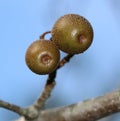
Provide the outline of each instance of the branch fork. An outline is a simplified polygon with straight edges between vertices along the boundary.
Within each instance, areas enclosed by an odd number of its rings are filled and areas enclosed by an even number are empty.
[[[28,108],[23,108],[14,104],[12,104],[2,100],[0,100],[0,107],[3,108],[7,109],[16,113],[20,115],[21,117],[17,120],[15,121],[95,121],[104,117],[120,111],[120,90],[117,90],[105,95],[97,97],[93,99],[86,100],[82,102],[67,106],[58,108],[50,109],[45,110],[44,107],[46,102],[50,96],[52,91],[54,88],[56,83],[55,80],[57,74],[57,70],[64,66],[66,63],[70,61],[70,59],[75,55],[67,55],[61,60],[56,70],[48,75],[48,77],[46,83],[42,92],[40,96],[32,105],[27,107]],[[44,39],[45,35],[51,33],[51,31],[50,31],[43,33],[40,37],[40,39]],[[51,40],[52,42],[52,39]]]

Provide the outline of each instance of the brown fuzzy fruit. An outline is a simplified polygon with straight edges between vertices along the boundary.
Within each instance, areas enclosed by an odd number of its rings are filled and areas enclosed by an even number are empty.
[[[54,25],[52,29],[52,39],[53,41],[59,48],[60,49],[65,52],[71,54],[78,54],[83,52],[88,49],[92,42],[93,38],[93,30],[91,24],[83,17],[79,15],[75,14],[68,14],[66,15],[65,15],[58,19]]]
[[[29,48],[27,50],[25,57],[25,59],[26,63],[30,70],[37,74],[44,75],[42,74],[47,74],[52,72],[57,68],[60,58],[60,54],[59,50],[55,44],[51,41],[47,40],[38,40],[34,42],[29,46]]]

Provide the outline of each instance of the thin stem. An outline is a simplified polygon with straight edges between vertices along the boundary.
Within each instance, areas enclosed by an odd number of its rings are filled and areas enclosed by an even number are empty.
[[[50,96],[51,93],[55,85],[55,81],[52,82],[52,83],[48,85],[47,82],[43,90],[41,95],[34,104],[34,107],[37,108],[35,109],[39,111],[40,110],[44,108],[46,101]]]
[[[71,60],[70,59],[75,55],[71,54],[69,54],[66,56],[61,60],[59,65],[57,69],[61,68],[62,67],[67,63]]]
[[[57,70],[64,66],[65,64],[65,63],[69,62],[69,60],[74,56],[72,55],[68,55],[62,59],[59,64],[58,68],[53,72],[48,75],[48,78],[45,86],[41,95],[33,105],[26,108],[22,108],[16,105],[12,104],[9,103],[4,101],[0,100],[0,107],[2,107],[6,109],[10,110],[17,113],[18,114],[25,117],[27,120],[28,118],[28,120],[37,118],[41,109],[44,107],[45,103],[50,96],[51,93],[55,85],[55,81]],[[43,36],[44,38],[44,35]]]
[[[44,39],[45,35],[51,33],[51,31],[46,31],[48,32],[44,32],[40,37],[40,39]]]
[[[0,100],[0,107],[4,108],[17,113],[17,114],[22,115],[26,117],[27,115],[25,109],[13,104],[7,102],[2,100]]]
[[[57,70],[55,70],[55,71],[49,74],[47,80],[46,85],[48,85],[56,81],[55,80],[57,74]]]
[[[0,100],[0,107],[7,109],[16,113],[20,115],[20,116],[24,116],[25,118],[25,119],[29,120],[34,119],[38,117],[38,114],[39,112],[35,110],[37,109],[32,106],[30,106],[26,108],[21,108],[21,107],[14,104],[12,104],[2,100]]]
[[[2,100],[0,100],[0,107],[7,108],[5,109],[11,110],[15,112],[16,112],[21,115],[23,110],[22,108],[16,105],[12,104],[9,103]]]
[[[70,61],[70,59],[75,55],[71,55],[69,54],[63,58],[60,62],[56,70],[48,75],[47,84],[48,84],[52,83],[55,79],[57,74],[57,70],[64,66],[64,65]]]
[[[70,59],[74,56],[72,55],[68,55],[62,59],[59,64],[57,69],[53,72],[48,75],[48,78],[45,86],[43,90],[41,95],[40,96],[34,104],[34,107],[38,110],[40,110],[44,107],[45,103],[50,96],[51,93],[55,85],[55,79],[57,74],[57,70],[64,66],[65,64],[66,63],[70,61]]]

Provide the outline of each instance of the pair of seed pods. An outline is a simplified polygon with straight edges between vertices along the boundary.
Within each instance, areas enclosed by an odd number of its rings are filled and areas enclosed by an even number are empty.
[[[33,42],[28,48],[25,57],[26,63],[30,70],[37,74],[44,75],[44,74],[48,74],[54,71],[57,67],[59,63],[60,59],[60,50],[69,54],[78,54],[82,53],[89,48],[92,42],[93,38],[93,29],[91,25],[88,20],[81,16],[76,14],[68,14],[59,18],[55,23],[52,29],[51,34],[51,40],[45,40],[44,37],[41,37],[41,39]]]

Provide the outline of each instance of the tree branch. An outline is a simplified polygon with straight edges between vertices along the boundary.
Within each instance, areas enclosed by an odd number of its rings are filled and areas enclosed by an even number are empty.
[[[49,98],[52,91],[55,85],[55,81],[52,82],[52,83],[48,85],[46,82],[46,84],[41,95],[33,105],[39,112],[42,108],[43,109],[44,106],[48,98]]]
[[[74,56],[72,55],[68,55],[62,59],[58,67],[53,73],[49,74],[45,87],[41,95],[38,99],[33,105],[26,108],[22,108],[16,105],[0,100],[0,107],[2,107],[17,113],[22,116],[21,118],[16,121],[95,121],[104,117],[108,116],[117,112],[120,112],[120,90],[115,91],[111,93],[107,94],[103,96],[99,96],[99,97],[87,100],[84,101],[79,103],[63,107],[53,109],[43,110],[42,108],[49,97],[53,88],[54,88],[55,84],[55,79],[57,70],[62,67],[65,63],[69,62],[70,58]]]
[[[68,106],[60,108],[52,109],[41,111],[41,112],[38,119],[34,120],[35,121],[95,121],[102,118],[106,116],[108,116],[114,113],[119,112],[120,112],[120,90],[118,90],[111,93],[107,94],[106,95],[95,98],[88,100],[86,100],[82,102]]]
[[[57,70],[62,67],[65,63],[69,62],[70,58],[72,58],[73,55],[68,55],[62,59],[57,69],[53,72],[48,75],[48,78],[45,86],[41,95],[36,101],[34,104],[26,108],[22,108],[16,105],[12,104],[9,103],[4,101],[0,100],[0,107],[2,107],[17,113],[20,115],[25,117],[25,118],[30,120],[35,118],[38,117],[39,112],[42,110],[45,104],[45,103],[50,96],[51,93],[55,85],[55,79]],[[50,33],[50,31],[47,32],[40,37],[43,37],[44,39],[45,34]]]
[[[31,120],[32,121],[95,121],[97,120],[105,117],[115,113],[120,112],[120,90],[119,90],[112,92],[108,94],[91,99],[87,100],[74,104],[68,106],[62,107],[52,109],[42,110],[40,113],[39,111],[39,116],[35,119]],[[29,120],[27,120],[23,117],[15,121],[31,121]]]
[[[62,59],[59,64],[57,69],[53,72],[48,75],[48,80],[47,78],[46,84],[41,95],[40,96],[34,104],[33,106],[38,110],[44,109],[43,108],[45,104],[45,103],[50,96],[51,93],[55,85],[55,81],[57,70],[64,66],[64,64],[70,61],[70,59],[74,56],[72,55],[68,55]]]
[[[0,107],[2,107],[6,109],[10,110],[17,113],[21,115],[24,109],[16,105],[12,104],[9,103],[2,100],[0,100]]]

